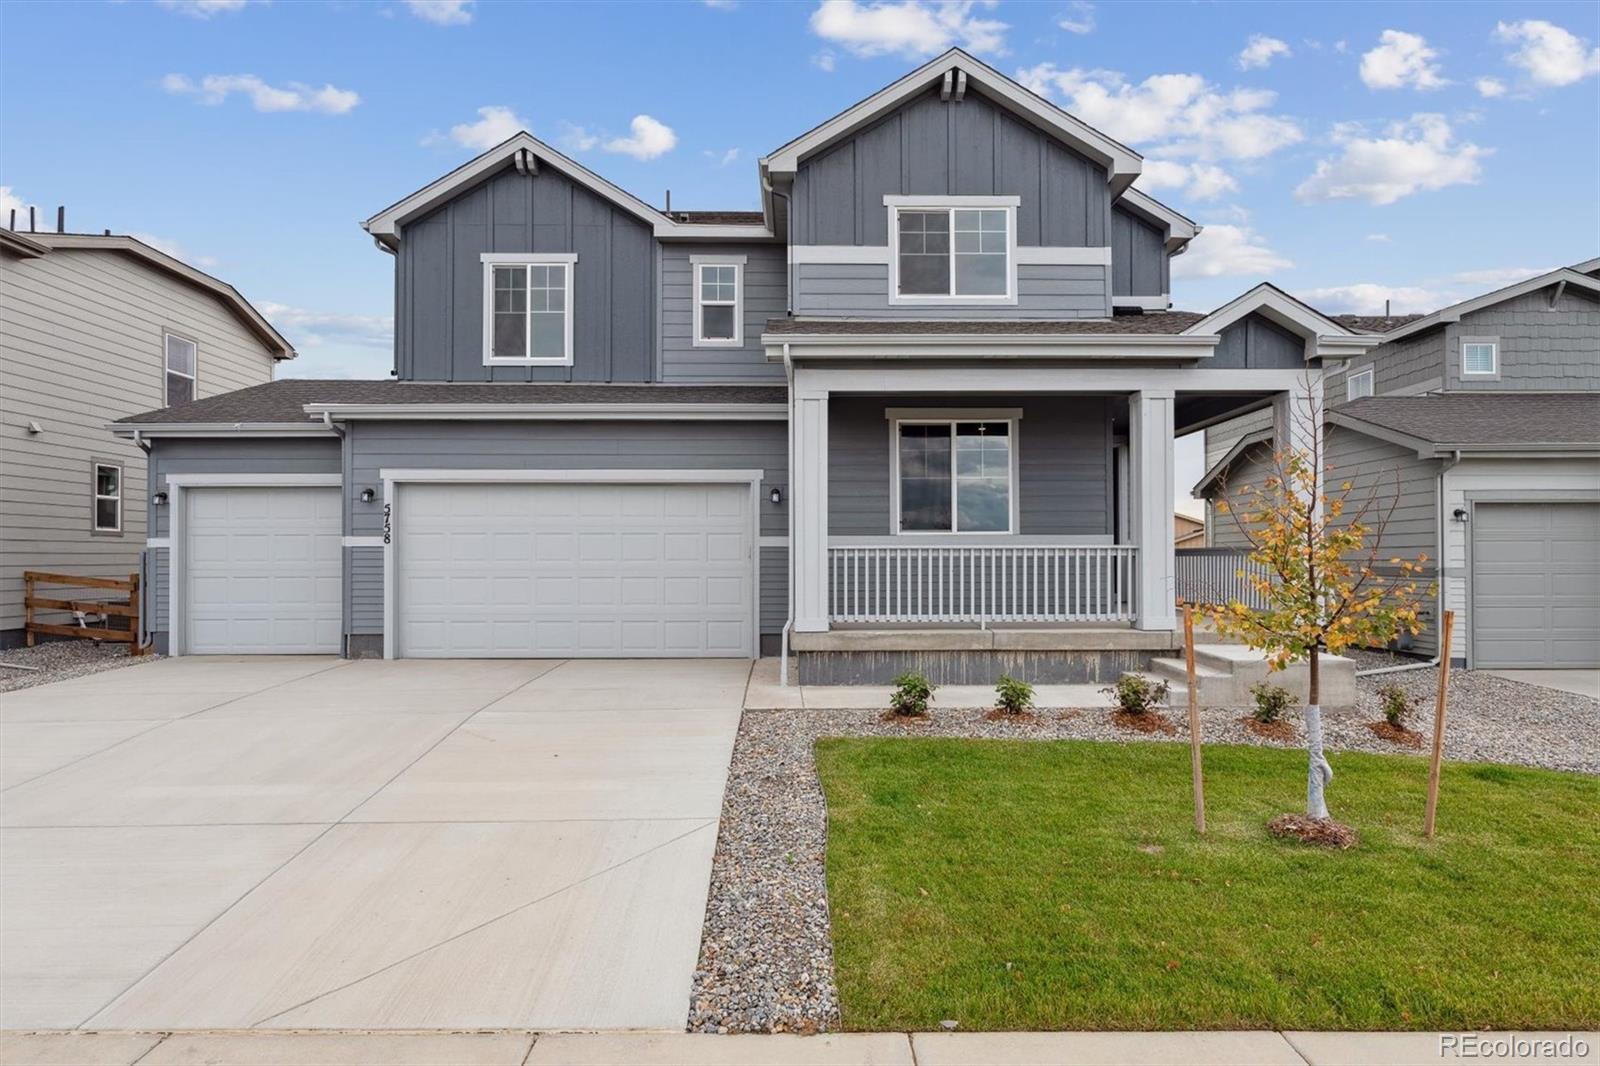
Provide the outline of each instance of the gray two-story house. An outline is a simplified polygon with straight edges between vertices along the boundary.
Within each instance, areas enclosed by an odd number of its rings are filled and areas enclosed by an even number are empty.
[[[1104,678],[1174,649],[1173,437],[1263,405],[1280,412],[1321,387],[1324,362],[1360,355],[1378,342],[1263,284],[1210,314],[1171,310],[1169,265],[1199,228],[1136,188],[1140,156],[961,51],[948,52],[759,160],[760,212],[663,212],[523,133],[371,216],[364,228],[394,261],[396,325],[393,381],[284,381],[126,419],[114,428],[151,447],[150,525],[161,640],[171,653],[323,652],[391,656],[752,656],[788,645],[807,679],[881,679],[913,663],[948,681],[1020,670],[1032,677]]]
[[[1474,668],[1592,667],[1600,664],[1600,260],[1591,260],[1510,285],[1426,315],[1346,320],[1353,328],[1374,330],[1381,345],[1326,372],[1326,475],[1333,492],[1352,482],[1351,511],[1367,505],[1367,524],[1382,528],[1382,557],[1429,558],[1427,573],[1438,591],[1412,650],[1431,656],[1441,653],[1435,619],[1447,608],[1456,614],[1452,658]],[[1214,502],[1244,486],[1260,484],[1271,461],[1273,431],[1262,416],[1245,416],[1207,429],[1209,469],[1194,491],[1211,501],[1208,527],[1215,546],[1242,546],[1246,535]]]

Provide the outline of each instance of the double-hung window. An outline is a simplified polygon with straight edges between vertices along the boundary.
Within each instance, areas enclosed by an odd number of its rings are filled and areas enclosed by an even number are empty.
[[[897,533],[1013,533],[1016,421],[1007,419],[906,418],[895,421]]]
[[[1461,343],[1462,369],[1463,375],[1489,377],[1498,375],[1497,342],[1484,340],[1472,341],[1465,340]]]
[[[165,384],[166,407],[195,399],[197,369],[197,345],[195,341],[172,333],[164,333]]]
[[[900,303],[977,302],[1015,302],[1015,197],[950,197],[941,202],[917,202],[909,198],[889,197],[892,277],[891,301]]]
[[[1374,390],[1374,368],[1367,367],[1357,371],[1353,371],[1348,374],[1346,382],[1347,392],[1347,400],[1355,400],[1360,398],[1373,396]]]
[[[573,278],[576,256],[571,254],[520,254],[486,253],[482,256],[484,272],[484,365],[571,365],[573,358]]]
[[[745,256],[710,257],[691,256],[691,264],[694,274],[694,347],[743,347],[742,278]]]
[[[122,530],[122,467],[117,464],[96,461],[93,466],[92,530],[96,533],[120,534]]]

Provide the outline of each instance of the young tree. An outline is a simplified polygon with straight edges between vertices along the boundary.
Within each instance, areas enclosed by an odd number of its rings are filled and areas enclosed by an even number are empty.
[[[1308,757],[1307,815],[1319,819],[1329,818],[1324,792],[1334,773],[1323,754],[1320,703],[1320,653],[1337,654],[1353,646],[1384,646],[1401,633],[1420,633],[1419,579],[1428,557],[1423,553],[1413,561],[1389,557],[1390,573],[1378,574],[1382,540],[1398,500],[1398,472],[1395,492],[1382,502],[1376,488],[1353,500],[1354,482],[1344,479],[1334,493],[1323,491],[1324,438],[1320,405],[1310,400],[1290,413],[1308,447],[1276,451],[1261,484],[1240,486],[1231,501],[1224,494],[1215,509],[1230,516],[1247,544],[1256,571],[1239,570],[1266,606],[1256,609],[1236,600],[1205,608],[1218,632],[1268,653],[1269,667],[1278,671],[1299,660],[1308,662],[1309,686],[1306,722]]]

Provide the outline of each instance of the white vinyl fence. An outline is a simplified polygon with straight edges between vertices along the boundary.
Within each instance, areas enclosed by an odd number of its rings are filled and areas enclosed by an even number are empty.
[[[1176,550],[1176,596],[1179,602],[1198,604],[1221,604],[1237,600],[1252,608],[1264,608],[1267,604],[1254,586],[1238,572],[1266,576],[1266,568],[1250,560],[1246,552],[1228,548],[1197,548]]]

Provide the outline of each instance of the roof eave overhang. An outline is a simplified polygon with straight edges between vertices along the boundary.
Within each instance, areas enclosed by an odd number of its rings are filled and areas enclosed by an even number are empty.
[[[1209,494],[1238,460],[1251,448],[1260,444],[1272,442],[1275,431],[1268,429],[1247,434],[1234,443],[1227,453],[1212,466],[1191,489],[1191,496],[1199,498],[1209,498]]]
[[[1166,231],[1165,250],[1170,255],[1181,254],[1192,240],[1202,232],[1204,227],[1138,189],[1130,187],[1118,198],[1117,203],[1154,225],[1160,226]]]
[[[303,406],[309,417],[326,418],[336,422],[365,420],[446,421],[755,421],[787,418],[787,404],[749,403],[563,403],[485,404],[463,403],[409,404],[365,404],[313,403]]]
[[[1191,361],[1210,358],[1219,339],[1215,336],[1097,334],[1042,336],[978,334],[767,334],[761,336],[769,361],[781,361],[787,353],[791,359],[990,360],[1158,360]]]
[[[1459,322],[1464,315],[1561,283],[1595,294],[1600,296],[1600,280],[1572,268],[1562,268],[1452,305],[1381,335],[1383,342],[1399,340],[1439,326]]]
[[[119,438],[190,437],[246,436],[255,437],[332,437],[338,435],[323,424],[273,422],[269,423],[227,422],[205,423],[133,423],[118,422],[108,424],[106,428]]]
[[[1263,283],[1242,294],[1185,330],[1185,334],[1199,333],[1216,334],[1251,314],[1256,314],[1305,339],[1306,359],[1347,359],[1379,345],[1387,339],[1379,335],[1356,333],[1269,284]]]

